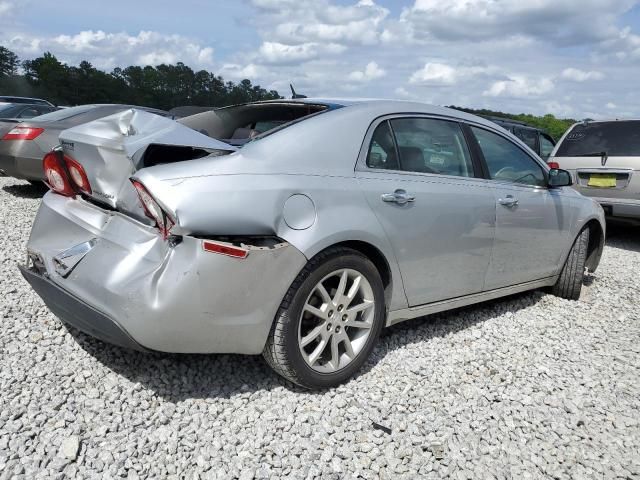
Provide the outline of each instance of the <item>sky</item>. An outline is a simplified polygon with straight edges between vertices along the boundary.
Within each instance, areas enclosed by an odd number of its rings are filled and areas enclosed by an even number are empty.
[[[307,96],[396,98],[438,104],[490,109],[513,113],[554,114],[559,117],[583,118],[640,117],[640,0],[185,0],[170,2],[151,0],[36,0],[0,0],[0,43],[26,60],[50,51],[62,61],[74,65],[85,59],[105,71],[120,66],[183,62],[195,69],[207,69],[235,82],[248,77],[253,83],[289,96],[289,83]]]

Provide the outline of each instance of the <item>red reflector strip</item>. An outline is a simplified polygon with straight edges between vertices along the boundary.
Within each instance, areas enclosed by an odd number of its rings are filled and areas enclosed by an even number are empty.
[[[559,163],[557,162],[547,162],[548,166],[552,169],[559,169],[560,167]]]
[[[211,241],[203,241],[203,249],[208,252],[215,253],[242,259],[247,258],[249,251],[246,249],[241,248],[227,245]]]

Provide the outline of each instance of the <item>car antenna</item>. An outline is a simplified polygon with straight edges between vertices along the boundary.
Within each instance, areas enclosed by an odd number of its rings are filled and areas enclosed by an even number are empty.
[[[308,96],[300,94],[296,93],[292,84],[290,84],[290,88],[292,93],[292,99],[308,98],[306,97]]]

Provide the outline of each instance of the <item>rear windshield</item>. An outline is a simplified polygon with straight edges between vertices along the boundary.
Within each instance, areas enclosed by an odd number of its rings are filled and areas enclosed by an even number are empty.
[[[603,151],[609,156],[640,156],[640,121],[616,121],[614,122],[598,122],[576,125],[563,140],[558,149],[556,156],[564,157],[577,156],[599,156]]]

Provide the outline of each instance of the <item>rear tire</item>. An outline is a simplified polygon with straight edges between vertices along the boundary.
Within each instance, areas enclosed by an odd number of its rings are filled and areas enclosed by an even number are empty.
[[[559,297],[571,300],[578,300],[581,292],[583,281],[589,241],[589,228],[584,228],[576,239],[574,243],[560,275],[556,283],[551,289],[551,293]]]
[[[286,294],[276,315],[263,352],[264,359],[280,376],[307,389],[319,389],[337,386],[350,378],[361,368],[373,349],[384,323],[385,313],[384,287],[378,270],[370,260],[359,252],[349,248],[333,247],[312,258],[294,281]]]

